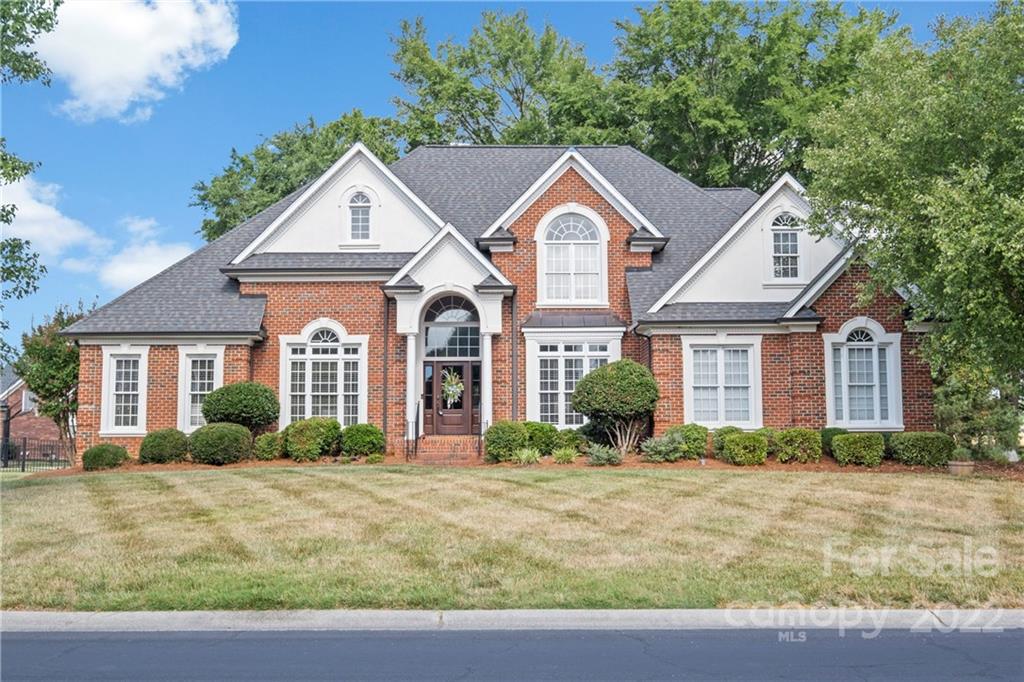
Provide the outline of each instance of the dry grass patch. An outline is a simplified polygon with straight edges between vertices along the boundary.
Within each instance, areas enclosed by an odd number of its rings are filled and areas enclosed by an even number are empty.
[[[749,605],[1024,606],[1024,487],[1013,481],[912,474],[860,476],[847,474],[637,469],[614,471],[566,470],[306,467],[106,474],[2,481],[2,607],[117,611],[122,609],[715,607]],[[920,558],[945,559],[992,547],[998,560],[992,572],[940,564],[927,571]],[[894,551],[888,570],[862,571],[863,560]],[[862,560],[858,565],[842,557],[853,554]]]

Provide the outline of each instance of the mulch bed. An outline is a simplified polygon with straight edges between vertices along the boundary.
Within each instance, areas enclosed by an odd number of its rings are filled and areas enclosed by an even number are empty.
[[[886,459],[879,467],[841,466],[828,456],[816,463],[783,463],[770,459],[763,465],[747,467],[737,466],[709,458],[702,466],[699,461],[687,460],[671,463],[649,463],[634,455],[626,458],[618,467],[603,467],[609,469],[633,468],[640,469],[707,469],[741,471],[767,471],[870,474],[916,473],[920,474],[949,475],[945,467],[939,468],[904,465]],[[144,473],[170,471],[223,470],[251,468],[342,466],[356,466],[360,467],[417,464],[425,466],[438,465],[438,462],[422,463],[407,461],[403,455],[388,455],[383,464],[369,465],[362,460],[342,465],[338,460],[325,458],[318,462],[296,463],[289,459],[266,461],[251,460],[222,466],[206,465],[187,462],[163,464],[139,464],[133,461],[115,469],[87,472],[80,467],[37,472],[25,478],[40,478],[111,473]],[[1024,482],[1024,462],[1003,465],[991,462],[976,462],[974,476],[1009,479]],[[572,465],[558,465],[548,456],[533,468],[591,468],[582,456]],[[465,463],[459,462],[446,466],[486,466],[502,468],[520,468],[512,463],[488,465],[480,458]]]

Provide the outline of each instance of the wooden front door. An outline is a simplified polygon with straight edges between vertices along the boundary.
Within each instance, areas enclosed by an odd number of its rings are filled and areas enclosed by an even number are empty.
[[[479,383],[480,379],[479,362],[461,361],[425,361],[424,366],[424,430],[426,434],[449,435],[464,435],[478,433],[479,427]],[[458,377],[463,385],[463,392],[459,397],[451,401],[445,398],[443,386],[445,373]]]

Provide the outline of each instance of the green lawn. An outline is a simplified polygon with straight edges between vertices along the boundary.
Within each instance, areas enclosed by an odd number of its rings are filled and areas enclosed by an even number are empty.
[[[628,470],[333,466],[107,474],[2,481],[2,607],[21,609],[121,610],[128,609],[713,607],[814,604],[916,607],[939,605],[1024,607],[1024,485],[1008,480],[956,479],[945,475],[795,473],[736,470]],[[963,575],[947,566],[927,573],[903,555],[914,545],[933,559],[991,546],[997,553],[997,567],[988,575]],[[856,575],[851,564],[837,557],[826,571],[826,542],[865,558],[896,551],[889,573]]]

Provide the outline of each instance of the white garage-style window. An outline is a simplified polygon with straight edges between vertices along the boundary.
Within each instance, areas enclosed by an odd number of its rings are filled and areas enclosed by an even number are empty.
[[[283,398],[282,425],[310,417],[328,417],[336,419],[344,426],[366,422],[367,399],[366,336],[348,336],[342,326],[331,320],[312,322],[299,336],[282,336],[282,394]]]
[[[101,403],[101,435],[141,435],[146,433],[146,407],[148,391],[148,346],[103,346],[102,398]]]
[[[538,254],[538,303],[542,305],[585,306],[602,306],[607,304],[607,228],[596,213],[582,206],[571,205],[551,211],[540,223],[537,234]]]
[[[371,236],[370,227],[370,217],[372,202],[370,198],[365,192],[358,191],[350,196],[348,203],[350,220],[350,239],[353,241],[369,241]]]
[[[827,415],[829,425],[862,430],[884,429],[897,430],[902,428],[902,413],[900,355],[900,333],[887,333],[876,321],[862,317],[849,321],[835,334],[825,334],[826,384]]]
[[[224,361],[224,346],[194,345],[196,346],[179,346],[178,421],[178,428],[188,434],[206,423],[201,409],[207,395],[223,385]]]
[[[760,428],[762,421],[760,369],[760,337],[683,337],[684,413],[686,421],[714,428],[729,425],[745,428]]]

